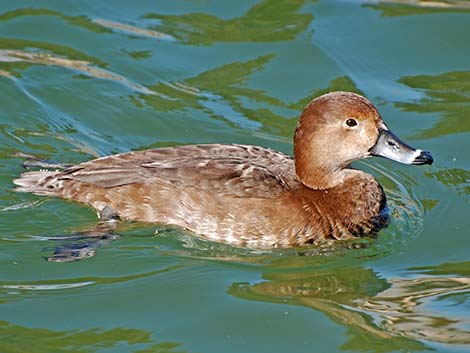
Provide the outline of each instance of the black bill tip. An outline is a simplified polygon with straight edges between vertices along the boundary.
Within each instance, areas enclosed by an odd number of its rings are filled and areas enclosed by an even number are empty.
[[[427,164],[431,165],[433,162],[434,161],[432,156],[430,152],[425,151],[421,151],[419,155],[413,160],[412,164],[417,165],[422,165]]]

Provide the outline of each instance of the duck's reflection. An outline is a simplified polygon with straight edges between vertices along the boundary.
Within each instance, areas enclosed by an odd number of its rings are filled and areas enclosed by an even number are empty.
[[[448,264],[420,269],[414,273],[413,278],[381,278],[377,273],[370,269],[359,267],[324,270],[312,269],[307,271],[303,269],[295,272],[278,272],[270,270],[263,274],[264,281],[252,284],[233,284],[229,289],[229,293],[237,297],[245,299],[306,306],[322,312],[335,322],[347,327],[349,339],[343,348],[361,351],[366,347],[375,347],[374,351],[387,352],[397,350],[423,350],[427,348],[424,341],[448,344],[470,344],[470,316],[460,312],[456,314],[455,303],[461,306],[470,300],[470,273],[453,269],[469,267],[469,263],[460,263],[451,265],[451,271],[447,271]]]

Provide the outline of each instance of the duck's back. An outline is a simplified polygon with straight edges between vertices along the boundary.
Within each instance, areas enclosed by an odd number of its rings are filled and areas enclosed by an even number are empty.
[[[62,174],[72,176],[76,180],[108,188],[138,182],[148,181],[148,178],[154,178],[178,181],[189,186],[207,179],[214,181],[212,187],[222,187],[229,180],[241,183],[240,187],[246,186],[246,192],[250,194],[249,181],[265,181],[272,187],[277,184],[282,185],[284,179],[288,182],[296,182],[292,158],[285,154],[269,149],[255,146],[239,145],[206,144],[204,145],[189,145],[132,152],[104,157],[83,163],[70,168]],[[231,184],[227,184],[227,193],[236,192],[235,188],[231,189]],[[271,182],[278,177],[282,178],[276,184]],[[251,192],[260,192],[261,188],[251,190]]]

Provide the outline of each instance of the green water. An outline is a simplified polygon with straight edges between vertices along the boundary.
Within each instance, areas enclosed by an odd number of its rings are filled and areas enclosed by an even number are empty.
[[[2,1],[0,12],[0,352],[78,353],[105,352],[167,353],[192,352],[469,352],[470,346],[470,14],[467,1],[447,1],[460,7],[431,8],[357,1],[260,0],[218,1],[197,0],[149,1]],[[313,96],[335,89],[362,92],[377,105],[388,125],[408,143],[434,153],[435,165],[422,167],[406,166],[382,159],[371,159],[356,166],[373,173],[386,189],[394,219],[369,249],[298,253],[292,251],[257,253],[200,241],[177,229],[131,224],[122,226],[120,239],[97,249],[97,256],[73,263],[56,263],[44,261],[59,243],[46,237],[69,235],[95,226],[97,217],[89,209],[69,202],[13,192],[12,180],[22,172],[20,152],[59,162],[74,163],[117,152],[190,143],[232,142],[267,146],[291,154],[291,138],[299,111]]]

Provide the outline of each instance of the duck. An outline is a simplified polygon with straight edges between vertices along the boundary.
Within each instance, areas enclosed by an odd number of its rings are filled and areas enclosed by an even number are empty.
[[[430,152],[411,147],[402,141],[387,127],[375,106],[364,96],[350,92],[335,91],[316,97],[304,109],[300,116],[293,139],[293,157],[269,148],[237,144],[197,144],[135,151],[103,157],[67,167],[62,170],[44,170],[24,172],[14,183],[17,191],[47,196],[55,196],[85,204],[94,209],[102,220],[113,219],[151,223],[181,227],[204,239],[228,244],[237,247],[262,249],[294,247],[355,239],[366,236],[374,236],[388,224],[388,212],[385,193],[382,187],[372,175],[350,166],[352,162],[372,156],[382,157],[406,164],[418,165],[433,164],[433,158]]]

